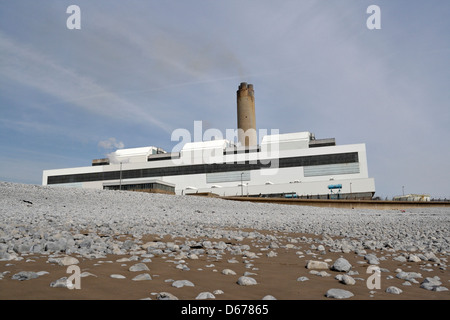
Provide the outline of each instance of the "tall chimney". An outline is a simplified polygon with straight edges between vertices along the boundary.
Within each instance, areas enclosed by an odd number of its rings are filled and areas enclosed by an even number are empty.
[[[237,120],[238,136],[238,140],[242,146],[248,147],[257,145],[256,123],[255,114],[255,101],[253,85],[242,82],[239,87],[239,89],[237,92]]]

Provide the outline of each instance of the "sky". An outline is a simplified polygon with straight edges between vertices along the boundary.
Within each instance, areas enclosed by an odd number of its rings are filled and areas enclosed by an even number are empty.
[[[254,84],[257,130],[277,130],[281,133],[310,131],[318,138],[335,138],[338,145],[366,143],[369,177],[375,178],[376,195],[383,198],[409,193],[425,193],[437,198],[450,198],[450,4],[448,0],[421,1],[398,0],[228,0],[218,1],[196,0],[135,1],[105,0],[39,0],[0,0],[0,181],[42,184],[42,170],[90,166],[92,159],[102,158],[119,148],[158,146],[170,152],[180,142],[171,140],[173,130],[181,128],[194,132],[194,121],[202,121],[203,130],[212,128],[224,131],[236,128],[236,91],[241,81]],[[79,20],[74,20],[73,11],[66,12],[71,4],[80,8]],[[377,17],[367,8],[377,4],[380,13]],[[368,28],[368,21],[379,23],[380,29]],[[71,26],[78,21],[80,29],[67,28]]]

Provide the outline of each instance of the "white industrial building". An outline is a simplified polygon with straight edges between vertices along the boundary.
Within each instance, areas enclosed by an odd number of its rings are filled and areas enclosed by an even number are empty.
[[[238,144],[226,139],[186,143],[180,151],[169,153],[155,146],[148,147],[117,150],[106,159],[93,160],[92,166],[87,167],[47,170],[43,172],[43,185],[68,186],[85,188],[108,189],[137,190],[157,189],[182,194],[210,192],[223,196],[249,196],[319,198],[344,198],[371,199],[375,192],[374,178],[369,179],[365,144],[336,145],[335,139],[316,139],[311,132],[298,132],[286,134],[267,135],[262,138],[260,144],[248,143],[257,139],[240,136]],[[254,115],[254,103],[253,86],[242,83],[238,92],[238,109],[249,107],[241,104],[242,90],[250,90],[250,113],[244,114],[245,119]]]

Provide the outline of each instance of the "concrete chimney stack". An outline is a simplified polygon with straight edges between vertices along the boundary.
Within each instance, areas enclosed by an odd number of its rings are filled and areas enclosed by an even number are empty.
[[[238,140],[242,146],[248,147],[257,146],[256,122],[255,115],[255,101],[253,85],[242,82],[239,87],[239,89],[237,92],[237,120],[238,136]]]

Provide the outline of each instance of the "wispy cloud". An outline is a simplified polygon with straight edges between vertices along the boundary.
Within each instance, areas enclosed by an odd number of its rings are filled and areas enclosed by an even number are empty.
[[[59,65],[50,58],[39,53],[35,49],[12,40],[0,31],[0,62],[2,66],[0,70],[0,76],[36,89],[55,98],[57,105],[67,104],[75,106],[95,115],[107,118],[113,118],[131,122],[146,123],[156,126],[168,132],[170,131],[170,126],[151,115],[149,111],[142,107],[129,102],[88,76],[79,74],[75,71]]]
[[[98,143],[98,146],[103,149],[107,150],[116,149],[121,149],[125,147],[124,143],[120,141],[117,141],[116,138],[112,137],[105,140],[103,140]]]

